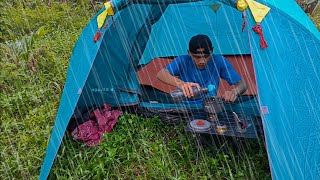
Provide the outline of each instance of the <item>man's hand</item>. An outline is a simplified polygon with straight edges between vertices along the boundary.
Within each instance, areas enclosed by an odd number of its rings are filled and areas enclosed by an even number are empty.
[[[182,90],[186,98],[187,97],[189,98],[194,96],[194,93],[192,87],[196,87],[200,92],[200,85],[198,83],[186,82],[179,82],[177,85],[178,88]]]
[[[237,96],[238,96],[242,94],[247,90],[247,86],[245,82],[242,80],[241,80],[235,84],[235,88],[230,91],[226,91],[223,96],[222,96],[225,101],[234,102],[236,100]]]
[[[234,102],[236,100],[237,96],[237,95],[234,91],[230,90],[232,91],[225,91],[224,95],[222,97],[225,101]]]

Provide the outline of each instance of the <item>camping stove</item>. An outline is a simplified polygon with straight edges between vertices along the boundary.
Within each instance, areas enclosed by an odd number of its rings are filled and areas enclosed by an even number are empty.
[[[212,97],[208,97],[204,98],[203,103],[203,109],[207,114],[207,120],[214,124],[215,127],[217,132],[225,132],[227,129],[226,124],[221,124],[221,123],[218,118],[218,113],[220,113],[224,111],[225,110],[224,103],[223,99],[221,97],[213,96]],[[245,116],[240,116],[240,117],[234,112],[232,112],[232,119],[233,119],[236,132],[242,133],[246,132],[247,128],[247,125],[246,118],[243,117]]]
[[[204,112],[208,113],[207,116],[208,120],[212,122],[216,122],[218,121],[218,117],[217,114],[224,111],[224,106],[223,99],[221,97],[213,96],[211,97],[205,97],[203,100],[203,108]]]

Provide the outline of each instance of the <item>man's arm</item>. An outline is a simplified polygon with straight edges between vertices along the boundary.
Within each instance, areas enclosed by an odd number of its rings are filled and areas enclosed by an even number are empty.
[[[235,92],[234,93],[238,96],[244,93],[247,89],[248,88],[246,84],[243,80],[238,81],[235,85],[235,88],[231,90]]]
[[[247,86],[245,82],[242,80],[238,81],[235,85],[234,84],[235,88],[229,91],[226,91],[223,96],[223,98],[227,101],[229,101],[234,102],[237,97],[242,94],[247,90]]]
[[[227,101],[229,101],[234,102],[236,98],[247,90],[247,86],[245,82],[243,81],[239,75],[235,70],[233,66],[226,58],[222,56],[222,62],[223,66],[222,66],[220,74],[221,78],[225,80],[231,85],[233,84],[234,88],[233,89],[229,91],[225,91],[224,95],[222,97]]]
[[[182,90],[185,96],[189,98],[193,96],[194,94],[192,87],[194,86],[197,87],[198,90],[200,90],[200,85],[196,83],[189,82],[185,82],[171,75],[167,69],[161,69],[157,74],[157,78],[161,81],[165,83],[176,87]]]
[[[167,69],[164,69],[160,70],[157,74],[157,78],[161,81],[165,83],[179,88],[179,85],[184,83],[183,81],[171,75]]]

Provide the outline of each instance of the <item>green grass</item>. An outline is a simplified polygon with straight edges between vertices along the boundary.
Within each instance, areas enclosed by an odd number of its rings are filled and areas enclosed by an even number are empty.
[[[50,177],[51,179],[62,178],[71,178],[98,179],[102,178],[109,179],[129,179],[133,178],[142,179],[234,179],[270,179],[269,165],[267,159],[265,150],[262,141],[244,141],[245,150],[240,154],[234,154],[232,150],[227,151],[227,155],[222,151],[215,153],[209,147],[203,146],[198,164],[196,164],[196,139],[191,134],[184,131],[185,124],[181,124],[176,126],[162,124],[158,118],[144,118],[134,115],[126,114],[119,119],[117,124],[111,133],[104,136],[105,141],[96,147],[89,148],[82,144],[74,141],[68,136],[64,140]]]
[[[320,31],[320,7],[318,7],[313,13],[312,15],[308,15],[316,26],[319,31]]]
[[[6,1],[0,0],[1,15],[0,42],[11,41],[19,41],[24,36],[36,31],[40,26],[45,26],[47,34],[36,41],[31,49],[27,50],[28,58],[21,58],[17,61],[7,56],[0,56],[0,174],[0,179],[37,179],[40,171],[62,92],[69,58],[75,43],[82,30],[91,18],[102,5],[98,4],[94,7],[87,0],[70,0],[65,1],[38,0],[30,1],[12,0]],[[209,147],[204,147],[198,164],[196,164],[196,141],[192,135],[184,132],[184,125],[172,126],[161,123],[158,118],[147,119],[133,115],[125,114],[119,120],[112,133],[104,135],[105,141],[96,147],[90,148],[78,142],[73,141],[68,135],[64,138],[50,174],[50,179],[98,179],[102,178],[109,179],[160,179],[270,179],[270,173],[263,140],[251,141],[244,142],[245,150],[240,156],[231,152],[227,154],[220,152],[213,155]],[[319,29],[319,10],[312,17]]]
[[[1,13],[5,14],[3,22],[7,24],[5,32],[1,38],[7,41],[20,41],[22,36],[29,35],[37,30],[41,26],[45,26],[47,34],[35,42],[32,49],[24,49],[30,55],[27,59],[19,57],[17,62],[13,58],[3,56],[1,51],[0,62],[0,127],[0,179],[36,179],[39,174],[41,165],[45,154],[48,141],[50,136],[63,88],[68,61],[75,43],[82,30],[96,11],[91,10],[85,5],[80,4],[52,2],[50,6],[44,1],[29,1],[25,3],[13,0],[2,5]]]

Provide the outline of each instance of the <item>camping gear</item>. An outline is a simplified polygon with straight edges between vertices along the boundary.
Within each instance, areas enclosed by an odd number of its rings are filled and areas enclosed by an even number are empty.
[[[205,97],[203,101],[203,110],[208,113],[209,113],[208,117],[217,117],[217,114],[223,111],[224,111],[224,103],[222,98],[217,96],[214,96],[210,97]]]
[[[180,89],[178,89],[170,93],[170,94],[174,101],[179,101],[185,99],[196,99],[203,96],[204,95],[208,93],[208,88],[201,88],[199,91],[196,87],[192,87],[194,94],[193,96],[189,98],[185,97],[185,96],[182,90]]]
[[[226,113],[224,104],[227,103],[227,104],[231,102],[225,102],[222,98],[217,96],[212,96],[214,97],[204,97],[203,100],[203,111],[207,113],[208,113],[206,117],[207,117],[208,121],[212,123],[212,125],[216,126],[216,132],[222,134],[227,130],[227,126],[223,124],[220,123],[224,121],[225,120],[220,121],[219,118],[219,113],[221,116],[221,113]],[[233,116],[235,129],[238,133],[242,133],[246,132],[247,126],[245,116],[240,115],[241,119],[236,112],[232,112]],[[240,100],[238,98],[236,102],[238,102],[239,104]],[[240,101],[243,102],[243,101],[244,100]]]
[[[181,89],[177,89],[171,92],[170,94],[174,101],[179,101],[185,99],[196,99],[200,97],[205,97],[203,96],[207,94],[207,93],[215,90],[215,86],[211,84],[209,85],[208,86],[208,87],[201,88],[199,91],[196,87],[192,87],[194,94],[193,96],[189,98],[185,97],[185,95],[184,95],[182,90]]]
[[[233,113],[233,117],[235,122],[235,130],[240,133],[242,133],[246,132],[247,128],[247,123],[245,118],[240,119],[236,112],[231,112]]]
[[[218,134],[222,134],[226,132],[228,128],[227,127],[226,125],[216,125],[216,131]]]
[[[214,97],[208,97],[204,98],[203,103],[203,109],[207,114],[208,112],[207,119],[212,122],[217,122],[218,120],[218,116],[217,114],[225,110],[223,101],[221,97],[216,96]]]
[[[142,1],[122,0],[113,0],[95,15],[81,33],[70,58],[66,80],[58,111],[40,174],[40,179],[46,179],[56,156],[69,121],[76,108],[82,110],[92,106],[108,103],[114,107],[135,105],[143,108],[158,109],[183,109],[187,107],[177,106],[165,102],[167,96],[155,103],[151,103],[148,99],[149,92],[140,97],[144,88],[140,85],[136,72],[157,58],[174,57],[187,54],[188,44],[191,37],[198,34],[205,34],[209,36],[214,47],[214,53],[218,54],[236,56],[239,60],[234,63],[242,63],[246,61],[241,57],[248,56],[253,65],[251,70],[242,69],[255,79],[257,92],[253,98],[245,102],[224,107],[232,112],[245,113],[250,117],[261,116],[263,123],[264,132],[272,177],[276,179],[315,179],[319,178],[320,156],[319,150],[320,143],[316,143],[320,138],[319,128],[320,98],[320,75],[317,69],[320,65],[320,33],[312,22],[294,0],[254,0],[262,5],[263,12],[259,16],[259,7],[253,3],[247,7],[238,5],[236,0],[216,0],[204,1],[182,0],[146,0]],[[258,23],[261,27],[263,38],[269,47],[264,49],[260,47],[260,36],[252,30]],[[101,19],[102,26],[98,26],[97,17],[106,11]],[[100,31],[102,35],[94,41],[95,34]],[[155,91],[152,97],[156,100],[159,91]],[[244,135],[252,131],[249,127],[245,133],[238,133]],[[247,124],[251,123],[254,119],[247,118]],[[245,25],[242,33],[243,21]],[[253,16],[258,14],[258,19]],[[230,118],[234,122],[232,114]]]
[[[67,131],[70,132],[71,132],[77,127],[83,123],[85,123],[85,122],[90,120],[90,116],[91,112],[95,109],[91,108],[86,109],[88,110],[81,111],[75,110],[75,111],[70,120],[67,127]]]
[[[121,111],[117,110],[111,110],[111,106],[107,104],[106,104],[101,107],[93,110],[92,110],[90,114],[90,120],[86,121],[74,128],[74,129],[71,133],[74,139],[76,140],[80,140],[82,141],[89,146],[94,146],[98,144],[102,141],[102,137],[105,132],[110,133],[112,129],[116,123],[118,118],[122,113]]]
[[[247,123],[245,130],[241,131],[241,132],[237,130],[237,124],[235,123],[233,113],[230,111],[226,111],[224,112],[219,114],[218,116],[218,120],[214,122],[209,121],[207,120],[201,119],[201,121],[205,121],[207,122],[211,125],[210,128],[206,129],[202,126],[196,125],[194,125],[197,121],[192,120],[189,124],[185,129],[186,132],[189,132],[202,134],[206,134],[218,136],[232,137],[236,138],[257,139],[259,136],[259,134],[263,134],[262,129],[259,129],[258,123],[259,123],[255,117],[250,115],[241,114],[237,114],[242,118],[246,120],[246,125]],[[191,126],[191,122],[192,122],[194,126]],[[203,128],[204,130],[200,129]]]
[[[211,126],[211,123],[209,121],[201,119],[196,119],[189,122],[189,124],[190,128],[194,131],[200,132],[205,131],[206,131],[210,130]]]

